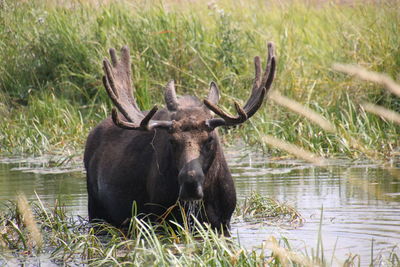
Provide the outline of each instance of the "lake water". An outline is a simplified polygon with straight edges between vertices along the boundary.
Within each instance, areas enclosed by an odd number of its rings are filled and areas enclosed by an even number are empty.
[[[322,238],[325,256],[329,259],[334,255],[333,265],[341,265],[347,256],[357,254],[361,256],[363,266],[370,262],[372,244],[374,255],[381,253],[386,256],[394,247],[399,255],[400,238],[400,168],[382,168],[367,161],[357,161],[339,160],[331,161],[328,166],[318,167],[297,160],[273,159],[261,154],[242,150],[234,147],[224,149],[236,184],[238,198],[243,199],[251,195],[252,190],[264,195],[292,205],[301,213],[305,220],[304,226],[294,229],[289,229],[266,223],[251,224],[234,220],[232,227],[233,234],[244,247],[249,248],[257,247],[271,236],[288,238],[293,247],[302,251],[307,250],[309,254],[317,245],[319,227],[322,227]],[[62,199],[70,214],[87,217],[87,198],[85,176],[80,162],[61,167],[57,164],[61,159],[49,161],[48,157],[28,158],[0,159],[0,203],[4,203],[15,198],[17,192],[23,192],[29,200],[35,200],[37,193],[42,201],[51,206],[57,198]]]

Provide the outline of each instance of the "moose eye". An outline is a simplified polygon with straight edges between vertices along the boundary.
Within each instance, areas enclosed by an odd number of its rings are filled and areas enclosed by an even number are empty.
[[[211,149],[211,147],[214,142],[214,138],[210,136],[206,141],[204,144],[204,147],[207,149]]]
[[[170,138],[169,140],[170,144],[174,147],[177,147],[178,143],[175,139]]]

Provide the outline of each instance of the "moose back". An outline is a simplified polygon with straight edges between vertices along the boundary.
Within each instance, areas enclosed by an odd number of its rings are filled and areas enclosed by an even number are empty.
[[[269,43],[266,69],[262,74],[260,58],[255,56],[255,78],[249,99],[243,107],[235,102],[236,116],[227,113],[217,106],[220,95],[217,85],[211,81],[208,97],[202,101],[192,96],[177,97],[173,80],[166,85],[164,95],[166,108],[158,110],[156,106],[149,111],[141,111],[138,106],[132,93],[130,56],[128,47],[122,48],[119,60],[114,49],[110,49],[111,63],[105,58],[103,62],[104,71],[103,84],[115,107],[112,111],[112,116],[105,119],[90,132],[87,141],[84,156],[84,163],[87,173],[88,207],[90,221],[104,221],[121,228],[131,219],[133,203],[136,202],[137,212],[155,222],[171,207],[178,202],[183,203],[199,203],[200,210],[196,214],[198,220],[226,233],[230,226],[230,220],[236,204],[236,196],[234,184],[224,156],[217,132],[217,127],[238,125],[244,122],[256,113],[262,104],[274,78],[276,64],[273,44]],[[182,224],[182,216],[175,208],[169,216]]]

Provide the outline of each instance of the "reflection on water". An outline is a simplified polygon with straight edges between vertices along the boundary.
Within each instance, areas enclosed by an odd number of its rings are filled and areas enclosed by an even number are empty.
[[[15,200],[16,193],[24,193],[28,200],[37,200],[35,193],[36,192],[40,199],[49,206],[53,206],[57,198],[62,200],[66,206],[69,214],[86,216],[87,212],[87,197],[85,176],[81,164],[76,164],[59,167],[49,164],[49,158],[29,158],[25,159],[4,159],[0,160],[0,203],[5,203],[9,200]]]
[[[315,167],[310,164],[295,160],[273,160],[261,154],[244,151],[238,152],[238,148],[227,148],[226,153],[235,181],[239,200],[250,195],[251,191],[256,191],[265,196],[274,198],[292,205],[301,213],[306,220],[304,226],[298,229],[284,229],[277,226],[263,225],[253,225],[241,222],[233,222],[233,231],[241,244],[248,248],[259,245],[271,235],[287,237],[295,248],[316,248],[318,233],[321,217],[321,209],[323,209],[322,224],[322,235],[324,250],[328,258],[333,253],[340,260],[348,253],[359,254],[364,261],[369,262],[372,242],[375,253],[392,248],[400,243],[400,177],[398,169],[389,170],[381,168],[369,162],[338,160],[325,167]],[[65,167],[49,164],[47,158],[3,160],[0,164],[0,204],[14,198],[17,192],[22,192],[31,200],[36,199],[35,190],[42,200],[51,206],[59,196],[67,206],[68,211],[75,215],[87,216],[87,201],[85,176],[81,164],[71,164]]]
[[[336,258],[343,259],[345,255],[358,254],[362,256],[363,264],[369,263],[372,243],[375,253],[385,250],[389,250],[400,243],[400,179],[395,170],[387,170],[366,162],[352,162],[338,160],[325,167],[317,167],[294,160],[270,160],[261,154],[253,153],[241,153],[247,155],[242,158],[235,157],[236,152],[228,153],[229,161],[236,183],[239,198],[243,198],[249,195],[251,191],[256,191],[265,196],[274,198],[292,205],[302,214],[306,221],[302,228],[288,230],[277,227],[265,226],[245,227],[241,224],[234,225],[234,230],[238,233],[241,244],[248,248],[267,239],[271,235],[288,237],[292,246],[296,246],[300,249],[307,247],[316,248],[322,209],[322,237],[324,250],[328,257],[334,252]]]

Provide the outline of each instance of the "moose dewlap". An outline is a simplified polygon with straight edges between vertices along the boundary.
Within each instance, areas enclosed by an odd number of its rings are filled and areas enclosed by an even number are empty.
[[[115,106],[112,111],[112,116],[105,119],[90,132],[87,140],[84,157],[84,162],[87,173],[88,207],[90,221],[104,221],[121,228],[132,217],[132,208],[134,201],[139,216],[145,216],[155,222],[178,201],[188,204],[200,202],[199,209],[195,214],[200,222],[209,224],[214,228],[228,232],[231,217],[236,205],[236,195],[233,181],[223,153],[216,129],[220,126],[231,126],[243,123],[257,112],[273,82],[276,64],[273,43],[268,43],[268,59],[265,71],[262,74],[260,58],[255,56],[255,78],[250,97],[243,107],[235,102],[236,116],[230,115],[217,106],[220,95],[216,84],[211,82],[208,97],[202,101],[193,96],[177,97],[173,80],[165,86],[165,98],[166,108],[158,110],[156,106],[149,111],[140,111],[132,93],[130,56],[128,47],[122,47],[120,61],[114,49],[110,49],[111,62],[104,58],[103,64],[105,74],[103,78],[104,87]],[[182,216],[178,208],[169,213],[170,218],[182,224]],[[213,113],[219,117],[214,118]]]

